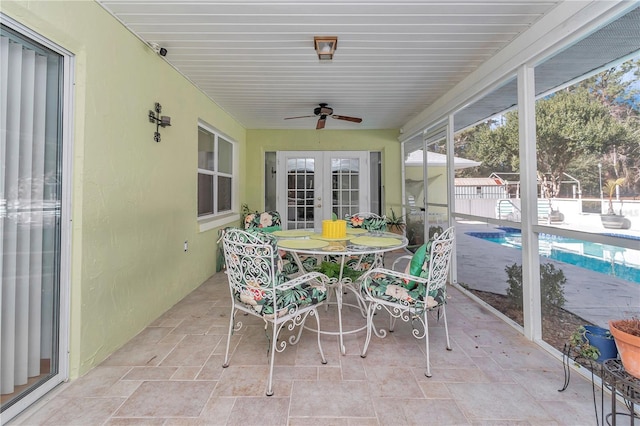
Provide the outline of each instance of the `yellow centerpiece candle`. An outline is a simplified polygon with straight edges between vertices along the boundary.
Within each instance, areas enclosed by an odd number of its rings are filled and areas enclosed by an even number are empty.
[[[322,220],[322,237],[335,239],[340,238],[346,238],[346,220]]]

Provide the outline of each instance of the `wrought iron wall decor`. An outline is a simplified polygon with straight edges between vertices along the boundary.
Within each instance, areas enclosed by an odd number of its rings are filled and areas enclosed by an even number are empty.
[[[165,128],[163,127],[171,126],[171,117],[167,116],[160,116],[162,109],[161,105],[157,101],[154,107],[155,111],[149,110],[148,118],[150,122],[156,124],[156,130],[154,133],[154,142],[161,142],[161,136],[159,132],[160,127]]]

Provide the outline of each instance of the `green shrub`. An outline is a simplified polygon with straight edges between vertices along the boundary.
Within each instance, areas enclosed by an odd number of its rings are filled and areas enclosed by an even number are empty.
[[[561,269],[556,270],[554,265],[550,263],[540,264],[541,302],[543,307],[555,306],[558,307],[563,307],[565,302],[564,293],[564,285],[566,282],[566,277]],[[507,296],[512,304],[518,308],[522,308],[523,304],[522,279],[522,265],[514,264],[505,268],[508,277],[506,282],[510,285],[507,290]]]

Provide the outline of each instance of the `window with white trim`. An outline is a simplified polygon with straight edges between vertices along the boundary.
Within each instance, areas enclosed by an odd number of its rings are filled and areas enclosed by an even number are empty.
[[[234,170],[233,154],[234,150],[234,142],[215,131],[200,124],[198,131],[198,218],[209,217],[232,212],[233,206]]]

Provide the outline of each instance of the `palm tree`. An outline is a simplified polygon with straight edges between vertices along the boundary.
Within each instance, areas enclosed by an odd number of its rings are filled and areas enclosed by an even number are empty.
[[[609,194],[609,206],[607,214],[611,215],[615,215],[613,207],[613,195],[615,194],[616,188],[621,186],[625,183],[625,178],[619,178],[615,179],[611,179],[607,180],[607,181],[603,187],[603,190]]]

